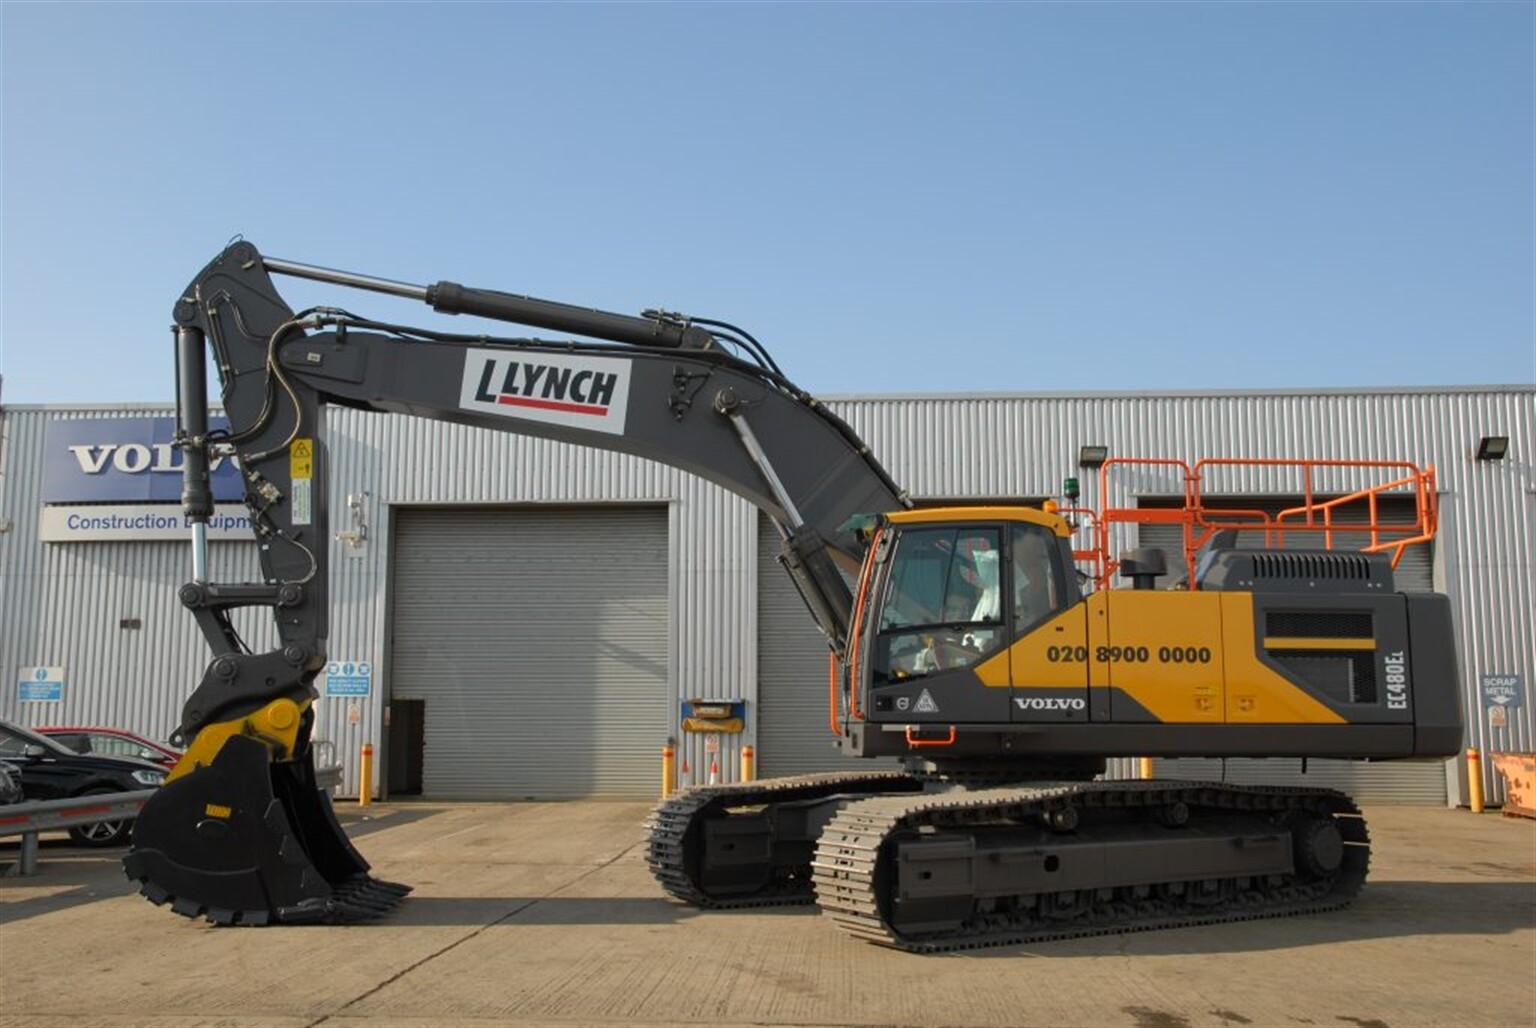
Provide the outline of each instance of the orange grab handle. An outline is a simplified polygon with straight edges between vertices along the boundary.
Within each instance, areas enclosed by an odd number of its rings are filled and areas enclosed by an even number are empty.
[[[907,743],[910,747],[939,747],[953,745],[957,738],[957,729],[951,724],[947,738],[926,740],[914,736],[912,727],[908,726],[905,731],[905,736]]]

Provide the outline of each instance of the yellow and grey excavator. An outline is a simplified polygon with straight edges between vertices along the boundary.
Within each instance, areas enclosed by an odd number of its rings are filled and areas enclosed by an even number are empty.
[[[814,902],[841,927],[877,943],[925,951],[1326,910],[1348,903],[1366,878],[1369,840],[1357,807],[1331,789],[1102,779],[1107,757],[1126,756],[1433,758],[1453,754],[1463,738],[1449,604],[1443,595],[1395,591],[1388,553],[1242,548],[1195,504],[1181,516],[1202,531],[1183,589],[1156,588],[1164,555],[1074,550],[1074,513],[1023,507],[915,508],[849,426],[786,378],[756,339],[727,323],[652,310],[632,317],[445,282],[423,287],[266,257],[242,240],[225,249],[193,279],[174,307],[184,505],[193,525],[193,579],[179,592],[214,654],[177,730],[188,752],[138,818],[124,868],[151,901],[221,924],[348,922],[385,914],[409,889],[372,878],[316,785],[311,744],[315,676],[326,663],[329,516],[322,404],[405,413],[641,455],[693,472],[755,503],[780,528],[783,564],[830,647],[829,692],[830,728],[848,757],[903,757],[905,770],[823,774],[684,789],[652,813],[646,860],[668,894],[704,908]],[[444,314],[468,314],[580,336],[557,341],[458,334],[369,320],[329,306],[294,313],[273,287],[274,273],[421,300]],[[265,580],[241,585],[209,581],[206,556],[210,461],[237,458]],[[252,654],[231,622],[234,609],[270,609],[280,644]],[[230,428],[210,430],[206,376],[211,351]],[[1433,494],[1418,476],[1422,528],[1433,519]],[[1307,504],[1303,525],[1329,524],[1326,506]],[[1134,586],[1109,589],[1114,571]]]

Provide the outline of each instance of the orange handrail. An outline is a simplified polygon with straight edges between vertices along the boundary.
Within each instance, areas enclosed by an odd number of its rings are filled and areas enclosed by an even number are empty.
[[[1438,528],[1435,470],[1399,461],[1289,459],[1206,458],[1191,465],[1173,458],[1110,458],[1100,469],[1100,498],[1109,495],[1109,474],[1115,466],[1150,467],[1176,470],[1183,486],[1182,508],[1106,508],[1100,512],[1073,509],[1090,517],[1094,541],[1089,549],[1074,549],[1074,558],[1091,565],[1096,588],[1107,588],[1120,562],[1110,556],[1112,526],[1123,524],[1181,524],[1186,566],[1193,569],[1197,552],[1216,532],[1229,529],[1264,531],[1266,545],[1283,545],[1285,532],[1315,532],[1321,535],[1324,548],[1333,549],[1335,532],[1370,533],[1370,544],[1360,549],[1364,552],[1391,552],[1395,569],[1407,547],[1433,538]],[[1202,492],[1210,471],[1237,467],[1287,469],[1299,472],[1302,503],[1273,515],[1263,510],[1218,507],[1207,503]],[[1315,475],[1321,469],[1351,469],[1382,474],[1387,480],[1337,496],[1319,498]],[[1415,491],[1414,520],[1383,522],[1378,501],[1384,493],[1411,488]],[[1366,521],[1341,525],[1334,514],[1352,504],[1365,507]],[[1193,590],[1199,587],[1191,574],[1187,586]]]

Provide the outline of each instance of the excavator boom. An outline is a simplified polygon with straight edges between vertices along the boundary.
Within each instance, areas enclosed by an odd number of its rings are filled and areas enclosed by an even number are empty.
[[[330,520],[322,405],[404,413],[645,456],[693,472],[746,498],[770,515],[783,537],[782,561],[832,647],[845,644],[853,603],[843,577],[858,570],[863,546],[849,525],[860,513],[904,508],[908,502],[851,428],[784,377],[746,334],[659,312],[633,317],[443,282],[420,286],[268,258],[242,240],[221,252],[189,285],[174,307],[178,380],[178,445],[185,453],[183,501],[194,526],[193,578],[180,592],[213,653],[202,681],[183,709],[177,735],[188,755],[140,816],[126,868],[151,899],[225,923],[356,919],[387,908],[401,890],[372,881],[315,786],[309,744],[315,676],[326,664]],[[440,332],[370,321],[330,307],[295,314],[272,284],[273,273],[417,299],[438,309],[577,333],[589,339],[553,341]],[[261,583],[218,583],[207,578],[205,525],[213,510],[206,469],[218,454],[238,458],[264,578]],[[271,610],[280,644],[269,653],[250,653],[233,626],[231,611],[253,605]],[[205,383],[209,353],[218,372],[228,433],[210,431]]]

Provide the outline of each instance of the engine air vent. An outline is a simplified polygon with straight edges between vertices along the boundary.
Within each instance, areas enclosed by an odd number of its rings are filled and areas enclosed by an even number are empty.
[[[1271,654],[1272,658],[1294,677],[1335,702],[1350,704],[1375,704],[1378,697],[1373,655],[1368,652],[1347,653],[1328,651],[1292,651]]]
[[[1385,555],[1333,550],[1259,550],[1229,549],[1209,552],[1199,575],[1199,588],[1209,590],[1244,590],[1337,593],[1390,592],[1393,588],[1393,576],[1389,558]]]
[[[1371,611],[1332,611],[1322,610],[1288,611],[1272,610],[1266,612],[1265,634],[1274,638],[1372,638],[1374,634],[1373,617]]]
[[[1255,553],[1254,558],[1254,573],[1257,578],[1284,579],[1319,579],[1365,581],[1370,578],[1371,567],[1368,558],[1364,554],[1325,552],[1291,553],[1280,551]]]

